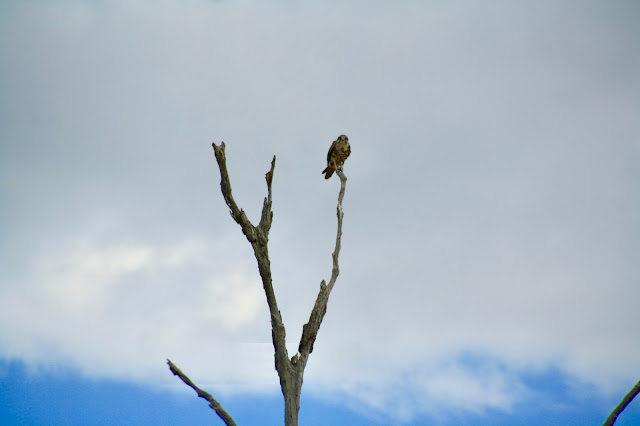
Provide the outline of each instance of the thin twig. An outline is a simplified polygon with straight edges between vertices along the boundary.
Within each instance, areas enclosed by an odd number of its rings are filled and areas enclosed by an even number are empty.
[[[336,172],[340,178],[341,182],[341,187],[338,198],[337,207],[337,214],[338,220],[337,233],[335,247],[332,257],[333,257],[333,264],[332,275],[329,282],[327,292],[330,293],[339,274],[339,269],[338,258],[341,246],[343,215],[342,203],[345,192],[347,178],[344,174],[341,169],[337,169]]]
[[[603,424],[603,426],[610,426],[614,424],[617,418],[622,412],[640,392],[640,380],[626,395],[617,407],[613,410],[609,416]]]
[[[338,223],[335,247],[332,256],[333,261],[332,274],[328,284],[323,280],[320,285],[320,290],[315,303],[308,322],[303,327],[303,331],[298,350],[300,354],[299,360],[304,368],[309,354],[313,351],[313,346],[317,336],[321,323],[326,312],[329,296],[331,292],[339,274],[339,264],[338,260],[341,244],[343,214],[342,203],[345,192],[347,178],[340,168],[335,171],[340,178],[341,184],[337,205],[337,213]]]
[[[210,406],[226,424],[228,426],[237,426],[235,422],[229,414],[212,395],[201,389],[194,384],[171,360],[167,359],[167,363],[172,373],[177,376],[186,384],[196,391],[198,396],[208,401]]]

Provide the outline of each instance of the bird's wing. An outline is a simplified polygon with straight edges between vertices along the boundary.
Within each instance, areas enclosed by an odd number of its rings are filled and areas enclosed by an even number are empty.
[[[331,159],[334,152],[337,144],[337,139],[335,142],[334,140],[328,152],[327,157],[327,163],[329,164],[331,163]]]

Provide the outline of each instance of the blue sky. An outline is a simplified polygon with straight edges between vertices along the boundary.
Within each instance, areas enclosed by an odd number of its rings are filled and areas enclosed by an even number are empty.
[[[208,424],[216,415],[169,371],[164,361],[169,357],[201,387],[215,395],[241,424],[281,424],[282,404],[273,362],[268,310],[250,247],[230,217],[219,191],[219,175],[210,143],[224,141],[236,201],[255,222],[265,194],[264,175],[276,154],[270,248],[274,285],[293,354],[321,282],[330,278],[338,181],[322,179],[328,146],[340,133],[351,141],[340,274],[304,378],[301,424],[600,424],[640,376],[640,308],[640,120],[639,5],[635,2],[358,2],[230,1],[144,2],[59,1],[4,2],[0,7],[0,401],[0,424]],[[636,400],[619,424],[640,423]]]
[[[195,425],[216,424],[215,415],[202,399],[196,398],[192,392],[171,393],[129,383],[83,378],[71,371],[43,372],[35,374],[26,370],[23,365],[14,362],[2,364],[2,377],[0,421],[4,424],[53,424],[57,425],[114,424],[137,424],[142,425],[175,424]],[[546,393],[550,401],[546,411],[525,403],[520,409],[507,413],[496,411],[468,415],[456,415],[445,421],[417,420],[406,424],[424,425],[433,424],[501,425],[538,425],[599,424],[608,414],[609,406],[617,401],[600,401],[596,398],[585,396],[577,398],[567,392],[561,376],[557,374],[547,374],[532,379],[532,385]],[[279,394],[267,396],[250,396],[226,398],[221,400],[238,424],[282,425],[283,403]],[[301,424],[310,425],[343,424],[356,425],[393,424],[389,419],[374,418],[304,395],[300,418]],[[638,423],[640,412],[637,404],[633,404],[618,418],[617,425],[633,425]]]

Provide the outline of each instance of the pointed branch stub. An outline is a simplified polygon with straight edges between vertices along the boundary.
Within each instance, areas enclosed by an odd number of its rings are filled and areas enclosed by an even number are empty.
[[[228,206],[232,217],[242,228],[243,232],[249,241],[252,242],[256,240],[256,235],[254,227],[250,223],[244,211],[238,207],[233,198],[231,186],[226,166],[225,145],[223,141],[219,146],[212,142],[212,144],[221,174],[221,191]]]
[[[212,395],[201,389],[197,386],[174,364],[173,364],[171,360],[167,359],[167,363],[172,373],[180,378],[183,382],[196,391],[198,396],[208,401],[210,406],[226,424],[228,426],[237,426],[234,420],[229,414]]]

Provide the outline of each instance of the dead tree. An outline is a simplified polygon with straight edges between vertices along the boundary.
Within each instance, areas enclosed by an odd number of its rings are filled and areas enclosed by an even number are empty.
[[[347,178],[340,169],[336,170],[341,182],[337,205],[337,215],[338,221],[335,248],[332,256],[333,262],[331,277],[328,283],[323,280],[320,285],[320,290],[308,321],[304,326],[297,353],[290,358],[286,346],[286,333],[273,289],[268,247],[268,238],[273,216],[272,207],[272,183],[276,157],[272,160],[270,169],[266,174],[267,189],[268,193],[264,200],[260,221],[256,227],[249,220],[243,210],[239,208],[233,197],[226,165],[225,145],[223,141],[220,145],[212,144],[221,175],[221,191],[232,217],[240,226],[254,252],[270,312],[272,331],[272,339],[275,351],[275,368],[278,374],[285,403],[285,426],[297,426],[304,370],[311,352],[327,308],[328,299],[339,273],[338,259],[341,242],[343,213],[342,204]],[[171,372],[196,391],[199,397],[206,399],[211,407],[228,426],[236,424],[231,417],[211,395],[197,387],[175,364],[167,360]]]

